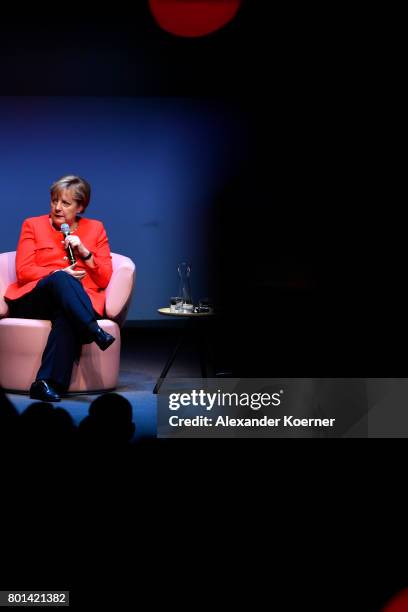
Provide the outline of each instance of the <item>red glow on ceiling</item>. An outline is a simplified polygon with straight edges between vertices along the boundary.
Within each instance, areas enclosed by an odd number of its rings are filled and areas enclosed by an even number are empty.
[[[383,610],[383,612],[408,612],[408,589],[405,589],[398,594],[387,604]]]
[[[166,31],[179,36],[190,37],[197,37],[206,35],[219,29],[231,21],[235,16],[243,0],[149,0],[150,9],[157,23]]]

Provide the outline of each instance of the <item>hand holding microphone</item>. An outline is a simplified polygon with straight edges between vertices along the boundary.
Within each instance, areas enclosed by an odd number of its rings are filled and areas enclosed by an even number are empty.
[[[62,270],[80,280],[82,280],[86,275],[86,270],[74,270],[77,262],[72,248],[79,248],[83,246],[79,237],[70,235],[70,229],[69,224],[65,223],[61,225],[61,231],[66,239],[64,241],[67,252],[70,265]],[[67,240],[68,236],[69,238],[68,242]]]
[[[66,248],[68,254],[68,258],[71,266],[75,264],[76,264],[76,258],[75,258],[71,244],[67,243],[65,248]],[[70,234],[70,228],[68,224],[64,222],[61,226],[61,231],[66,239]]]

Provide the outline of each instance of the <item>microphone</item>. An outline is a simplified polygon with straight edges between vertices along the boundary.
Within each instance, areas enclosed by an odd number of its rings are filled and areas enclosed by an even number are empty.
[[[68,258],[71,266],[76,263],[76,260],[71,246],[70,243],[66,249],[68,253]],[[71,234],[70,233],[70,228],[68,224],[67,223],[63,223],[60,228],[62,233],[63,233],[64,237],[66,237]]]

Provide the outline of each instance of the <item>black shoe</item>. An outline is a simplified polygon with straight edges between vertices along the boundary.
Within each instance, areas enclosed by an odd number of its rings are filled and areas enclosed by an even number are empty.
[[[30,398],[46,402],[58,402],[62,400],[60,396],[51,385],[44,380],[37,380],[32,383],[30,390]]]
[[[115,338],[111,335],[103,330],[102,328],[98,327],[97,331],[93,333],[93,339],[101,350],[104,351],[115,341]]]

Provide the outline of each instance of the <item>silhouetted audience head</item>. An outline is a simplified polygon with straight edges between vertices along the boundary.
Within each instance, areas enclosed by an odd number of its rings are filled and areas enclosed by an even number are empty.
[[[26,410],[20,415],[20,436],[23,444],[39,451],[45,450],[51,447],[57,449],[65,449],[72,443],[76,430],[70,415],[65,409],[59,407],[55,409],[52,404],[41,402],[34,402],[28,406]]]
[[[107,457],[113,457],[109,450],[119,451],[134,448],[131,444],[135,431],[135,425],[132,420],[132,405],[126,398],[116,393],[106,393],[95,399],[89,407],[88,416],[83,419],[77,428],[68,412],[63,408],[44,402],[33,402],[20,415],[4,392],[0,388],[0,449],[10,458],[22,458],[27,450],[29,458],[69,459],[75,458],[77,447],[74,443],[78,439],[81,444],[79,449],[85,452],[99,450],[96,457],[102,459],[105,451],[107,451]]]
[[[79,426],[79,431],[81,439],[88,444],[109,448],[126,447],[133,437],[135,430],[135,426],[132,420],[132,407],[129,401],[124,397],[116,393],[106,393],[95,399],[91,404],[89,410],[89,415],[82,420]]]

